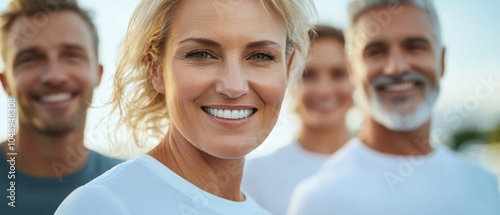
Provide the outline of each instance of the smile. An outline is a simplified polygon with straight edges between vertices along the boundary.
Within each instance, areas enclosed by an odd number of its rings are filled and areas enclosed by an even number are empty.
[[[415,88],[416,87],[416,83],[412,82],[405,82],[401,83],[389,84],[385,86],[385,90],[388,92],[397,92],[411,90]]]
[[[252,108],[237,110],[221,109],[217,109],[208,107],[202,107],[203,110],[207,113],[213,116],[224,119],[241,119],[246,118],[252,115],[255,111],[256,110]]]
[[[72,97],[71,93],[58,93],[60,94],[55,94],[51,95],[41,96],[39,97],[39,101],[43,103],[51,103],[62,102],[70,100]]]

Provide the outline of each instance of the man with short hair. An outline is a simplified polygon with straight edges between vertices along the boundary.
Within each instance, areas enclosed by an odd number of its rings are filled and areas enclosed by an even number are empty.
[[[467,214],[496,215],[500,213],[500,200],[496,177],[483,169],[458,157],[443,146],[432,144],[430,140],[431,114],[439,93],[439,81],[445,70],[445,50],[442,44],[438,19],[432,1],[428,0],[352,0],[349,6],[350,23],[346,35],[346,43],[351,73],[356,87],[355,98],[367,117],[360,133],[326,161],[319,171],[298,186],[293,194],[288,213],[294,215],[350,214],[422,214],[431,215],[452,214],[456,215]]]
[[[15,98],[16,112],[19,122],[18,133],[12,138],[0,145],[0,172],[3,178],[9,176],[8,180],[1,179],[0,190],[1,195],[0,214],[53,214],[63,199],[76,188],[88,182],[120,162],[86,149],[83,144],[86,113],[92,98],[93,89],[99,84],[103,69],[98,60],[98,41],[96,29],[87,13],[73,0],[11,0],[7,11],[1,14],[0,42],[5,71],[0,74],[0,80],[11,101]]]

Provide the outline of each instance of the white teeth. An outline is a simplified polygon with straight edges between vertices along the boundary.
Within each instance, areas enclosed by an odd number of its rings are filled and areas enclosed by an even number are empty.
[[[70,93],[59,93],[61,94],[56,94],[44,96],[41,96],[40,99],[41,102],[49,103],[58,102],[66,101],[72,98]]]
[[[231,110],[224,110],[224,114],[223,114],[222,118],[231,118]]]
[[[210,114],[217,117],[227,119],[238,119],[245,118],[249,116],[254,112],[253,109],[239,110],[218,109],[216,109],[208,107],[204,107],[204,110]]]
[[[391,84],[390,84],[385,87],[387,91],[391,92],[400,91],[409,90],[415,87],[415,84],[412,82],[403,82],[405,83]]]

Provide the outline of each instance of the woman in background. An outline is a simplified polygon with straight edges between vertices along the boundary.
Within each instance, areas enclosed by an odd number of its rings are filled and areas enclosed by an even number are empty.
[[[240,191],[240,186],[245,155],[261,144],[275,125],[287,86],[299,79],[308,50],[308,32],[311,26],[308,21],[315,11],[312,0],[275,0],[221,1],[176,0],[143,0],[132,16],[115,76],[115,86],[113,100],[114,108],[120,115],[120,125],[126,125],[133,137],[133,143],[143,145],[143,135],[160,138],[159,144],[151,151],[114,168],[86,185],[75,190],[60,206],[55,214],[269,214],[253,201],[250,196]]]
[[[271,155],[248,161],[246,165],[242,187],[247,192],[262,206],[273,214],[280,215],[286,214],[289,199],[295,186],[302,180],[309,176],[318,169],[324,160],[349,140],[351,136],[345,124],[346,113],[353,104],[352,98],[353,86],[350,81],[346,66],[344,48],[344,38],[341,31],[331,27],[320,25],[310,32],[311,48],[307,65],[301,83],[295,93],[297,102],[296,111],[302,121],[302,127],[297,140],[278,150]]]

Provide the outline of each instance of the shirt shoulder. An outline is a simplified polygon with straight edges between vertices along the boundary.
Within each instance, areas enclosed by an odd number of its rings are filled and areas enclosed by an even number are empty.
[[[319,174],[327,174],[336,173],[340,172],[346,174],[354,173],[364,166],[364,162],[367,160],[365,154],[369,152],[363,149],[362,143],[357,138],[353,138],[349,141],[336,152],[329,157],[321,166],[317,172]]]
[[[90,150],[89,151],[90,157],[92,160],[94,166],[105,171],[123,162],[123,160],[118,159],[109,157],[101,154],[97,152]]]
[[[334,210],[328,209],[332,206],[331,202],[334,202],[336,198],[335,196],[342,196],[341,191],[337,190],[331,190],[336,186],[329,186],[332,181],[331,175],[319,174],[317,173],[304,180],[297,185],[292,194],[290,200],[287,214],[294,215],[305,215],[314,214],[316,215],[329,214],[324,212],[330,212]]]
[[[449,149],[445,146],[437,146],[436,148],[440,157],[437,159],[440,161],[441,165],[445,165],[449,168],[453,168],[455,171],[459,172],[465,176],[473,176],[473,179],[483,181],[483,180],[490,181],[496,181],[497,177],[492,173],[480,165],[461,157]]]
[[[56,211],[54,215],[64,215],[68,214],[77,215],[83,215],[92,214],[96,215],[115,214],[129,214],[125,206],[121,200],[110,190],[106,186],[92,185],[87,185],[89,186],[84,186],[77,189],[68,196],[61,204]]]
[[[244,171],[248,174],[258,173],[259,176],[265,173],[270,173],[274,172],[274,169],[282,169],[281,167],[288,164],[287,159],[293,158],[293,153],[290,145],[287,145],[268,155],[247,160],[244,166]]]

